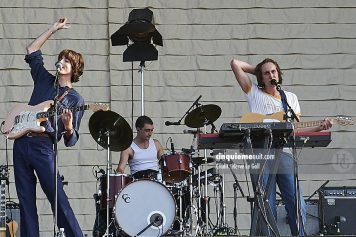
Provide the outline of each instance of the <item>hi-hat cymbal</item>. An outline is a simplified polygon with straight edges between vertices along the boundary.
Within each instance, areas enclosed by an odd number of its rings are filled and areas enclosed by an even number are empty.
[[[199,165],[207,163],[211,163],[215,161],[215,158],[211,157],[207,157],[206,160],[208,162],[205,162],[205,158],[203,157],[192,157],[192,159],[191,159],[193,164],[195,165]]]
[[[221,113],[221,109],[219,106],[212,104],[208,104],[210,105],[206,105],[200,106],[195,109],[188,114],[185,119],[185,125],[192,128],[199,128],[205,126],[203,125],[208,125],[212,123],[218,119],[220,117]]]
[[[133,139],[133,135],[132,130],[130,126],[123,117],[116,113],[112,111],[97,111],[90,117],[89,122],[89,129],[92,136],[97,143],[101,146],[106,149],[110,146],[110,151],[122,151],[128,148],[131,144]],[[110,145],[108,147],[108,134],[109,136],[109,141]]]

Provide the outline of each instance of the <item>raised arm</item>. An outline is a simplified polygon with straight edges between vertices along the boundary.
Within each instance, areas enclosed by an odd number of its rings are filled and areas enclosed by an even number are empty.
[[[70,27],[70,25],[68,25],[67,20],[66,18],[61,18],[56,22],[47,30],[44,32],[37,38],[31,43],[26,47],[26,50],[27,54],[31,54],[31,53],[36,51],[40,49],[43,45],[49,38],[49,37],[57,31],[61,29],[66,29]]]
[[[247,74],[251,74],[255,75],[255,67],[247,63],[236,59],[232,59],[230,64],[233,72],[240,86],[245,93],[247,93],[250,91],[252,84],[252,83]]]

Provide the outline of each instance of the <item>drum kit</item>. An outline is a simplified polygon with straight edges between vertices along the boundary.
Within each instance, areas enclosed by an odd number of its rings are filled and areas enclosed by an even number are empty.
[[[208,152],[204,151],[204,156],[194,157],[195,152],[193,146],[189,149],[182,149],[182,152],[173,152],[162,156],[159,162],[160,172],[157,179],[135,179],[128,175],[111,173],[111,164],[110,151],[122,151],[128,148],[132,142],[132,130],[125,120],[119,115],[112,111],[98,111],[93,114],[89,121],[89,129],[92,136],[99,145],[108,150],[106,171],[98,179],[100,185],[97,195],[97,212],[106,212],[105,233],[98,231],[96,235],[94,226],[94,236],[157,236],[164,235],[177,236],[208,235],[212,233],[209,214],[209,208],[208,185],[212,184],[221,187],[222,176],[208,169],[208,163],[214,162],[213,158],[206,156]],[[191,128],[196,128],[198,134],[203,127],[206,133],[207,124],[215,128],[213,122],[217,120],[222,112],[218,105],[202,105],[195,103],[196,108],[186,113],[184,124]],[[217,220],[225,221],[223,217],[217,216]],[[225,213],[221,211],[215,215],[221,215]],[[193,139],[196,140],[196,132]]]

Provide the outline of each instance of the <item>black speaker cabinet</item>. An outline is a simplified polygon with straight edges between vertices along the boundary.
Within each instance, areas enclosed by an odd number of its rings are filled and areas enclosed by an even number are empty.
[[[321,190],[321,192],[319,196],[321,207],[320,211],[321,223],[320,227],[321,231],[329,235],[356,235],[356,217],[355,213],[356,199],[356,187],[326,187]]]
[[[20,224],[20,212],[19,205],[15,203],[7,203],[6,206],[6,213],[7,219],[9,219],[13,221],[14,227],[18,227],[12,230],[12,233],[16,234],[16,237],[21,237]],[[8,227],[12,225],[7,225],[6,236],[7,237],[11,237]],[[12,222],[8,223],[11,224],[11,223]]]

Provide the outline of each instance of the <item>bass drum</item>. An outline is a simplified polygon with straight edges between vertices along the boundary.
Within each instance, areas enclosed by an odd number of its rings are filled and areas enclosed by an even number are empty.
[[[164,234],[169,230],[173,223],[175,218],[176,208],[174,198],[167,188],[162,184],[158,182],[150,180],[139,180],[131,183],[124,187],[118,195],[115,206],[115,219],[120,229],[130,236],[159,236]]]
[[[109,185],[110,185],[109,190],[110,188],[109,199],[107,199],[107,174],[100,177],[101,184],[100,187],[101,200],[100,203],[100,209],[102,210],[107,208],[107,200],[109,201],[109,207],[110,209],[114,207],[115,203],[115,198],[118,192],[125,186],[133,180],[132,178],[125,174],[110,174]]]

